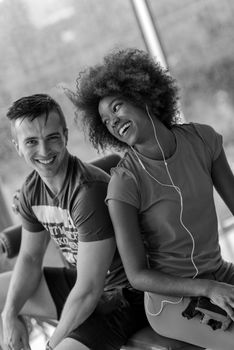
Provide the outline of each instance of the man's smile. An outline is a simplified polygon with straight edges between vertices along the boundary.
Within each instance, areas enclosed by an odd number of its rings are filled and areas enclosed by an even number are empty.
[[[54,156],[48,159],[35,159],[35,161],[44,165],[51,164],[52,164],[56,157],[57,156]]]

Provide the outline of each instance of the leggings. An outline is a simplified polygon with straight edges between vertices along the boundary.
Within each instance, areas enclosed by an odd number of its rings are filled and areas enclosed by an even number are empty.
[[[190,301],[190,298],[169,298],[161,296],[164,300],[170,300],[178,303],[171,304],[165,302],[161,311],[155,309],[155,295],[150,293],[145,295],[145,306],[147,317],[153,329],[158,333],[164,336],[190,343],[204,348],[208,348],[214,350],[234,350],[234,321],[228,330],[224,331],[218,329],[214,331],[211,327],[200,322],[200,318],[196,317],[189,320],[182,316],[182,311],[184,311]],[[216,272],[209,275],[209,278],[215,280],[227,283],[234,285],[234,264],[224,262],[220,268]],[[202,277],[207,278],[207,275]],[[156,316],[152,314],[158,314]]]

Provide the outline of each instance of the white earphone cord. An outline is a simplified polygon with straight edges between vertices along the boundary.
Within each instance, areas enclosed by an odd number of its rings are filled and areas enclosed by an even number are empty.
[[[153,128],[154,136],[155,140],[158,145],[161,152],[167,173],[170,180],[171,184],[165,184],[161,182],[152,175],[145,167],[143,163],[139,157],[137,153],[139,153],[132,147],[131,147],[138,160],[139,163],[145,172],[155,181],[159,184],[166,187],[171,187],[175,189],[179,195],[180,199],[180,207],[181,205],[180,214],[180,222],[182,226],[186,231],[189,235],[192,241],[192,245],[191,256],[190,254],[191,261],[195,269],[195,273],[193,277],[192,276],[193,279],[197,276],[199,272],[193,258],[195,247],[195,242],[192,234],[184,224],[183,221],[183,199],[181,191],[179,187],[175,185],[171,176],[165,157],[162,147],[158,139],[156,129],[152,118],[149,112],[148,107],[146,104],[146,111],[149,118],[151,122]],[[154,316],[158,316],[161,312],[165,303],[174,304],[178,304],[182,301],[183,297],[181,297],[178,301],[164,300],[161,301],[161,305],[160,310],[156,313],[151,313],[148,308],[148,302],[146,305],[146,311],[149,315]],[[150,297],[149,293],[145,292],[149,302]]]

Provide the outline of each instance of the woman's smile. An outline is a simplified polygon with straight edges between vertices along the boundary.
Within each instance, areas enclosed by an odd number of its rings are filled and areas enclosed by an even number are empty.
[[[118,130],[118,132],[121,137],[125,136],[128,132],[131,125],[131,122],[125,122],[127,123],[123,123],[125,124],[121,126]]]
[[[125,100],[114,96],[107,96],[102,99],[99,103],[99,107],[98,109],[103,123],[104,123],[111,134],[130,146],[132,146],[142,142],[142,137],[147,134],[146,123],[148,126],[148,119],[146,115],[145,111]]]

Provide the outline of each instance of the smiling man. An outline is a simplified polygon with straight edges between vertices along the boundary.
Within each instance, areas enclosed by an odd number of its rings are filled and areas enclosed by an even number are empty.
[[[55,319],[59,320],[54,333],[48,343],[46,349],[51,350],[76,349],[119,350],[131,335],[146,324],[142,293],[131,288],[128,282],[116,247],[112,225],[104,201],[109,180],[109,175],[95,166],[82,162],[67,151],[68,132],[65,119],[60,106],[49,96],[42,93],[21,98],[14,103],[6,115],[10,121],[14,144],[18,153],[33,170],[24,183],[20,191],[19,210],[22,221],[22,238],[20,252],[13,272],[0,275],[0,308],[5,304],[2,313],[4,344],[11,349],[29,349],[27,332],[19,314],[25,314],[46,319]],[[54,240],[64,255],[69,268],[42,268],[44,254],[50,238]]]

